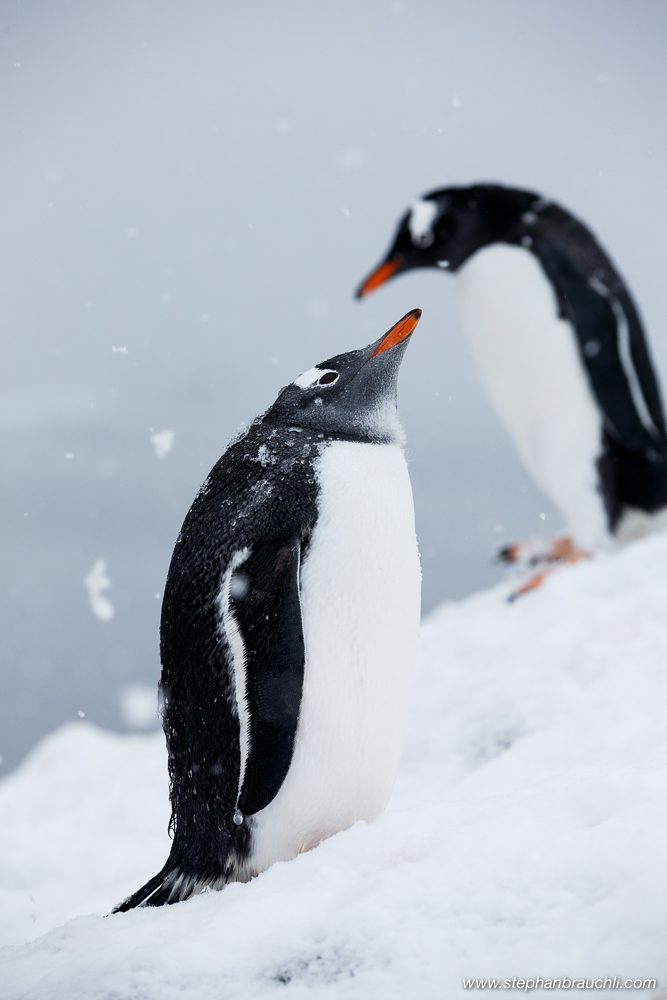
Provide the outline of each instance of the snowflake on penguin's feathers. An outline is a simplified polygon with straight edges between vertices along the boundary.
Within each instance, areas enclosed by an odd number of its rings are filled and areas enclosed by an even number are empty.
[[[199,488],[195,497],[195,501],[196,500],[206,495],[209,491],[211,484],[210,474],[204,481]]]
[[[271,452],[269,450],[265,444],[261,444],[258,449],[257,456],[251,459],[251,461],[257,461],[264,468],[277,462],[277,456]]]
[[[274,486],[266,480],[258,480],[250,489],[251,496],[248,501],[237,513],[238,517],[242,518],[250,516],[256,508],[265,502],[273,492]]]

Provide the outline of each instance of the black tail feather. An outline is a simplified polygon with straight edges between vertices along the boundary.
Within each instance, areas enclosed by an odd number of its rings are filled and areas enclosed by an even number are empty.
[[[112,913],[125,912],[138,906],[161,906],[185,900],[191,896],[207,890],[220,890],[230,881],[247,881],[250,875],[244,871],[242,865],[231,863],[224,865],[200,867],[194,872],[177,854],[176,858],[170,857],[161,871],[138,890],[113,909]]]
[[[227,880],[226,878],[199,876],[184,873],[180,865],[169,859],[162,870],[138,890],[113,909],[112,913],[124,912],[139,906],[160,906],[177,902],[184,900],[208,887],[218,889],[223,887]]]

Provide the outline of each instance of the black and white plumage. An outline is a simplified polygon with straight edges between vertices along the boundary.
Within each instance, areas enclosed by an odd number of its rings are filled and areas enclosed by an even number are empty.
[[[176,902],[209,887],[218,889],[230,881],[246,881],[278,860],[288,860],[359,819],[372,820],[385,808],[398,769],[409,684],[419,625],[421,582],[412,497],[395,402],[398,368],[421,311],[414,310],[370,347],[328,359],[282,390],[273,406],[228,447],[200,490],[186,518],[175,547],[164,596],[161,631],[163,723],[167,738],[171,787],[173,846],[163,870],[116,909]]]
[[[384,261],[357,290],[357,297],[364,296],[395,275],[418,267],[435,267],[457,276],[466,331],[485,386],[528,471],[562,513],[576,545],[589,551],[632,538],[667,523],[667,437],[659,390],[638,312],[621,277],[591,232],[565,209],[535,193],[491,184],[434,190],[416,202],[400,221],[395,240]]]

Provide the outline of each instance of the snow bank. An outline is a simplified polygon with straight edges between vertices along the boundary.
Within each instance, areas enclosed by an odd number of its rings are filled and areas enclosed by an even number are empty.
[[[2,999],[137,1000],[330,997],[437,1000],[463,995],[463,977],[654,977],[667,986],[667,538],[665,534],[554,574],[542,589],[509,606],[506,586],[442,608],[425,622],[403,766],[389,811],[372,825],[360,823],[288,864],[278,864],[257,879],[166,908],[135,911],[103,920],[100,915],[158,870],[168,853],[165,760],[161,736],[116,736],[85,723],[68,725],[43,742],[20,769],[0,784],[0,814],[3,818],[0,878],[3,941],[18,945],[1,951]]]

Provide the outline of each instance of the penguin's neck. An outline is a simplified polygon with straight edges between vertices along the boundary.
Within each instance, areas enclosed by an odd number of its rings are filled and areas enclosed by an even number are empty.
[[[609,535],[604,508],[598,489],[596,461],[601,451],[601,418],[578,351],[575,332],[569,322],[559,318],[554,290],[535,256],[524,248],[497,243],[477,251],[456,274],[465,329],[482,378],[495,409],[507,429],[528,472],[561,511],[578,544],[589,549],[603,544]]]

